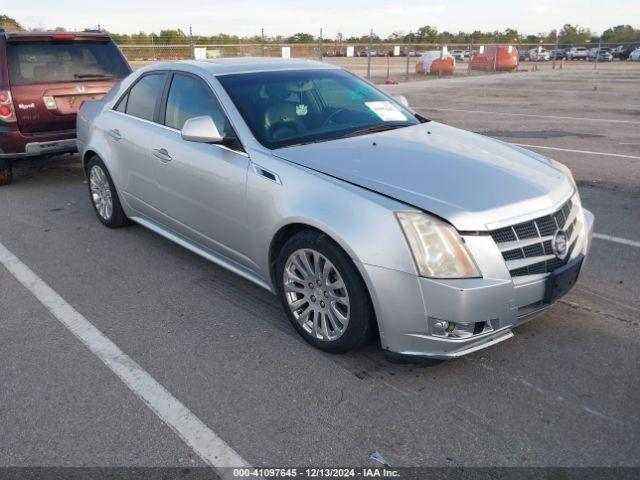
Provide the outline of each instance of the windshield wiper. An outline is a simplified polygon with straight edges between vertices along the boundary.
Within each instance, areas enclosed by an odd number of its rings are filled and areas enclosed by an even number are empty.
[[[356,136],[364,135],[372,133],[376,133],[395,129],[400,128],[411,126],[413,124],[382,124],[364,128],[350,132],[338,138],[348,138]]]
[[[86,78],[102,78],[109,79],[114,78],[114,76],[110,74],[76,74],[78,73],[74,74],[74,78],[79,78],[77,79]]]
[[[336,137],[318,138],[308,140],[304,140],[290,144],[285,145],[278,148],[285,148],[298,146],[331,141],[333,140],[346,138],[373,133],[374,133],[406,127],[414,125],[405,123],[400,124],[396,123],[397,124],[384,124],[371,126],[350,132]]]

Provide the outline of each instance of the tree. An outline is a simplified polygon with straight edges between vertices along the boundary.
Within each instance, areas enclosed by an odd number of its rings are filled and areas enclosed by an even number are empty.
[[[571,44],[584,44],[586,40],[591,38],[592,36],[590,29],[581,27],[577,25],[565,24],[562,28],[559,33],[559,42],[564,45]]]
[[[438,37],[438,30],[434,27],[427,25],[426,26],[420,27],[417,31],[416,36],[416,40],[420,43],[433,43],[437,41]]]
[[[0,28],[4,29],[7,31],[23,31],[24,29],[22,25],[16,20],[6,15],[0,15]]]
[[[306,33],[297,33],[287,38],[286,42],[289,43],[313,43],[315,40],[313,36],[313,35]]]
[[[602,35],[602,41],[609,43],[627,43],[640,42],[640,29],[635,29],[629,25],[618,25],[604,31]]]
[[[185,44],[190,42],[186,34],[182,30],[178,29],[176,30],[161,30],[159,36],[159,42],[163,44]]]

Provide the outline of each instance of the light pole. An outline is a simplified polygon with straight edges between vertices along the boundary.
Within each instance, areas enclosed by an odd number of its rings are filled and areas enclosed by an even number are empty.
[[[371,76],[370,77],[371,71],[371,55],[372,45],[373,29],[370,30],[370,31],[368,47],[367,48],[367,79],[370,80]]]
[[[555,48],[553,52],[553,60],[552,69],[555,70],[556,59],[559,45],[559,33],[557,30],[556,35],[556,37]]]

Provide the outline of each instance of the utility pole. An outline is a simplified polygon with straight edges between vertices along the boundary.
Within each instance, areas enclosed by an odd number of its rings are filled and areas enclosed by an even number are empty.
[[[553,58],[552,69],[555,70],[556,60],[559,44],[559,31],[556,32],[556,37],[555,48],[553,52]]]
[[[405,75],[405,81],[409,82],[409,78],[410,72],[409,73],[410,66],[410,48],[407,44],[407,46],[405,46],[406,64]]]
[[[264,57],[265,55],[265,39],[264,28],[261,28],[261,56]]]
[[[599,55],[601,48],[601,40],[602,42],[601,36],[598,43],[598,48],[596,52],[596,57],[594,63],[594,70],[597,69],[597,66]]]
[[[319,61],[322,61],[323,59],[322,45],[323,37],[323,30],[321,26],[318,42],[318,53]]]
[[[192,29],[191,25],[190,27],[189,25],[189,39],[190,43],[191,59],[195,59],[195,50],[193,42]]]
[[[371,29],[370,32],[369,38],[369,42],[367,48],[367,73],[366,77],[369,81],[370,80],[371,76],[371,57],[372,43],[373,29]]]

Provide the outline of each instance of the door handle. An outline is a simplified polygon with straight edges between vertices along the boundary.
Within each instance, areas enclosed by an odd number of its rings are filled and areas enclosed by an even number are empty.
[[[165,163],[170,162],[172,159],[168,152],[165,148],[161,148],[159,149],[154,149],[153,151],[153,155]]]
[[[108,131],[108,133],[113,139],[117,141],[122,139],[122,137],[118,129],[112,129]]]

